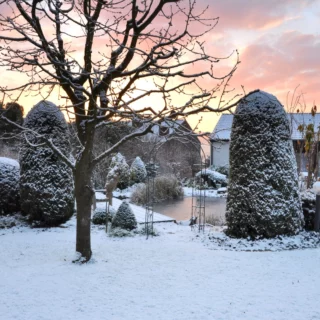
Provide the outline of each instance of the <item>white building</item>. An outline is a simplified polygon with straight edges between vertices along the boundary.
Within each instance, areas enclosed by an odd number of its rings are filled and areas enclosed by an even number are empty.
[[[233,114],[222,114],[212,133],[210,137],[211,144],[210,159],[210,164],[216,166],[229,166],[229,151],[231,131],[233,119]],[[299,145],[304,141],[303,137],[303,133],[298,130],[299,125],[307,126],[309,124],[313,124],[315,131],[319,131],[320,127],[320,114],[316,114],[314,117],[309,113],[287,113],[291,129],[291,137],[296,154],[297,156]],[[301,162],[301,170],[306,172],[306,158],[302,155]]]

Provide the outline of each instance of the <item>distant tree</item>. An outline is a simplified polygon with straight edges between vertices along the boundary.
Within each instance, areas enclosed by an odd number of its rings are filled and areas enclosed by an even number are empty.
[[[6,104],[5,111],[4,111],[6,118],[7,118],[12,121],[21,125],[23,122],[24,108],[19,104],[15,102],[11,102]]]
[[[24,111],[23,107],[19,104],[14,102],[9,102],[11,103],[7,103],[4,107],[1,103],[0,108],[0,115],[4,116],[5,117],[14,123],[20,125],[22,125],[23,121],[23,115]],[[16,127],[12,124],[6,122],[0,119],[0,135],[4,138],[9,138],[13,136],[9,135],[13,132],[18,132]]]
[[[30,221],[39,226],[56,226],[66,221],[72,216],[74,209],[74,191],[72,171],[52,150],[49,146],[42,142],[41,135],[45,136],[50,141],[56,145],[65,157],[70,157],[70,144],[68,138],[68,127],[61,111],[53,104],[46,101],[42,101],[33,107],[27,115],[25,122],[25,127],[36,131],[40,136],[36,136],[32,133],[26,133],[26,139],[22,145],[20,156],[21,172],[20,184],[21,204],[21,209],[23,214],[28,215]]]
[[[227,234],[234,237],[245,238],[250,237],[251,239],[275,237],[279,235],[296,235],[303,227],[303,218],[299,192],[297,169],[290,132],[289,123],[284,109],[276,97],[261,91],[253,94],[240,102],[235,112],[232,128],[230,147],[230,171],[226,215],[227,227]]]
[[[317,111],[317,107],[313,106],[311,110],[311,115],[314,120],[310,123],[306,124],[301,122],[298,126],[298,131],[301,133],[303,141],[302,148],[300,149],[302,154],[302,150],[304,151],[307,157],[307,170],[308,174],[307,179],[307,187],[308,189],[312,187],[313,179],[317,179],[319,170],[319,152],[320,132],[320,128],[315,125],[315,121],[314,119]]]
[[[287,108],[290,112],[291,116],[290,121],[291,133],[294,127],[301,135],[299,140],[294,141],[297,161],[298,173],[300,174],[302,170],[307,172],[306,187],[311,188],[312,184],[317,178],[319,174],[319,155],[320,133],[320,127],[316,125],[317,105],[312,106],[310,112],[305,100],[303,93],[297,94],[298,87],[296,87],[289,100],[290,92],[288,92],[287,99]],[[295,113],[300,114],[300,117],[295,115]],[[302,166],[306,161],[306,167]]]

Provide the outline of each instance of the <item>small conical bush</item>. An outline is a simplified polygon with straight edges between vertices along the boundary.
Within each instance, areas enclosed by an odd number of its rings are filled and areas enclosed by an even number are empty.
[[[115,215],[112,220],[112,229],[117,228],[119,228],[131,231],[137,227],[137,222],[134,214],[130,206],[127,202],[124,201],[119,207]]]

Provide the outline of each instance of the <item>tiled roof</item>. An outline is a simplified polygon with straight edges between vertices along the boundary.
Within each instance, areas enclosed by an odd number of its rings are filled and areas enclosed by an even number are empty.
[[[310,124],[314,124],[315,130],[319,130],[320,122],[320,114],[316,114],[313,118],[310,113],[287,113],[288,119],[290,123],[290,127],[292,128],[292,132],[291,136],[292,140],[302,140],[302,135],[300,131],[298,131],[298,126],[301,124],[306,125]],[[211,135],[211,140],[230,140],[231,131],[233,119],[233,114],[222,114]]]

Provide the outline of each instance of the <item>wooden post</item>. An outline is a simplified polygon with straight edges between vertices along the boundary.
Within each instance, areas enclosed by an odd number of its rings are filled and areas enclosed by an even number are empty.
[[[318,232],[320,231],[320,194],[317,194],[316,197],[316,208],[314,222],[314,229],[317,233]]]
[[[105,226],[106,224],[106,228],[105,230],[107,234],[108,230],[108,218],[110,213],[109,212],[109,208],[110,208],[109,204],[109,200],[107,198],[106,200],[106,219]]]

